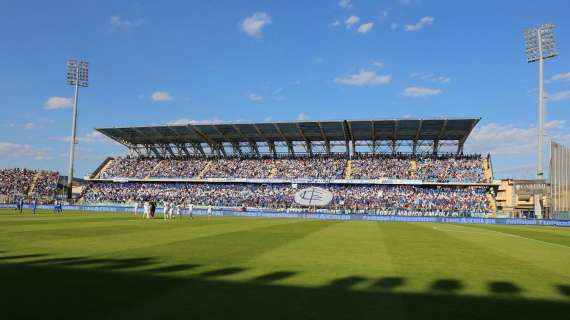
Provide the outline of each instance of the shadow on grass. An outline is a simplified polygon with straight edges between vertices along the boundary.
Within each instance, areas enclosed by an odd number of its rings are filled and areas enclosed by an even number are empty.
[[[501,282],[493,282],[489,283],[489,290],[494,293],[499,294],[511,294],[509,295],[519,294],[522,290],[521,288],[514,284],[509,282],[505,282],[499,281]]]
[[[152,258],[120,259],[91,259],[87,257],[49,258],[41,254],[0,257],[0,280],[3,297],[0,301],[0,308],[4,319],[32,318],[65,319],[172,319],[188,318],[201,319],[364,319],[528,319],[562,317],[570,313],[570,300],[551,301],[526,299],[516,295],[523,290],[515,284],[507,282],[492,282],[487,285],[492,295],[484,297],[454,294],[463,288],[463,283],[454,279],[441,279],[433,282],[428,293],[407,293],[394,291],[406,283],[406,279],[399,277],[387,277],[376,279],[353,276],[336,279],[321,287],[300,287],[283,285],[278,282],[295,276],[298,272],[287,270],[276,270],[243,282],[223,281],[223,277],[238,274],[248,269],[229,267],[182,277],[164,276],[169,273],[184,271],[199,267],[194,264],[160,265]],[[555,285],[562,297],[570,298],[570,285]]]
[[[456,291],[462,288],[463,286],[461,282],[457,280],[453,279],[439,279],[441,280],[437,280],[432,284],[431,289],[435,291],[447,292],[451,292]]]

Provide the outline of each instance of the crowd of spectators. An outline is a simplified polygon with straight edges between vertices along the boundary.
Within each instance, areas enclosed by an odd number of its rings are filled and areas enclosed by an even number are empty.
[[[54,195],[56,191],[59,178],[59,173],[50,171],[41,171],[37,173],[37,175],[31,191],[30,189],[30,195],[34,196],[45,197],[49,197]]]
[[[190,158],[188,159],[165,159],[158,162],[154,167],[148,174],[148,176],[153,177],[184,178],[188,178],[198,176],[205,166],[208,160],[197,158]]]
[[[166,201],[179,204],[210,205],[220,207],[248,207],[282,209],[286,209],[299,207],[294,200],[295,193],[305,185],[278,184],[176,183],[140,183],[136,182],[122,183],[110,183],[103,182],[90,184],[85,190],[83,196],[84,201],[88,203],[100,203],[104,202],[121,203],[139,201]],[[485,188],[467,187],[463,188],[378,185],[321,185],[321,187],[333,193],[333,199],[324,209],[356,212],[361,211],[372,213],[406,212],[411,213],[436,213],[445,215],[462,214],[486,213],[490,211],[485,195]]]
[[[177,177],[184,178],[292,178],[341,179],[347,174],[348,160],[345,155],[320,156],[309,157],[302,156],[294,157],[240,157],[216,158],[176,158],[168,159],[123,157],[115,159],[112,163],[99,174],[98,178],[106,179],[113,178]],[[375,155],[357,154],[352,157],[350,175],[345,177],[353,179],[377,179],[381,178],[400,179],[414,179],[438,182],[484,182],[483,162],[480,156],[432,156],[412,157],[408,155]],[[415,158],[416,168],[412,168],[412,162]]]
[[[275,162],[275,178],[306,178],[329,179],[338,179],[343,178],[344,172],[346,165],[346,158],[342,156],[318,156],[314,157],[298,157],[277,159]]]
[[[231,158],[223,158],[212,160],[203,176],[206,178],[220,177],[237,178],[268,178],[270,177],[274,167],[274,159],[266,157],[256,158],[244,158],[235,157]]]
[[[4,194],[4,195],[17,193],[18,194],[25,194],[29,189],[34,176],[37,172],[33,170],[24,169],[16,168],[14,169],[0,169],[0,194]]]
[[[363,155],[358,155],[352,158],[352,169],[351,178],[356,179],[375,179],[379,178],[402,179],[412,179],[411,162],[411,158],[407,156]]]
[[[416,175],[417,179],[426,181],[447,182],[484,182],[485,178],[483,168],[483,163],[480,155],[474,155],[473,156],[453,157],[425,157],[417,159]]]
[[[124,178],[137,178],[141,179],[149,175],[150,172],[157,166],[161,159],[153,158],[120,157],[118,157],[112,161],[110,165],[100,172],[99,177],[103,179],[108,178],[115,178],[119,177]]]
[[[57,188],[59,173],[50,171],[42,171],[16,168],[14,169],[0,169],[0,195],[13,195],[24,196],[29,194],[35,196],[53,196]]]

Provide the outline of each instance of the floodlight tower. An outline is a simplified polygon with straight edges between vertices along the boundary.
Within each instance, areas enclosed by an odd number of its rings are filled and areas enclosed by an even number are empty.
[[[545,59],[553,58],[558,55],[558,53],[555,48],[554,30],[554,24],[545,24],[535,28],[528,29],[525,33],[525,43],[527,59],[527,62],[530,63],[538,61],[539,65],[539,113],[538,138],[537,179],[544,179],[543,158],[544,160],[544,78],[543,74],[544,68],[543,64]]]
[[[78,61],[73,59],[67,60],[67,83],[75,87],[74,104],[73,108],[72,129],[72,133],[70,142],[69,165],[67,188],[67,198],[71,200],[72,194],[72,186],[74,170],[75,145],[76,143],[76,129],[79,87],[88,87],[88,62],[84,61]]]

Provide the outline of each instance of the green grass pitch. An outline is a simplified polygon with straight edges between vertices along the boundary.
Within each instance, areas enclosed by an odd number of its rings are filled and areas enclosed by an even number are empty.
[[[0,210],[0,313],[3,319],[366,319],[567,319],[570,313],[570,229],[547,227],[463,225],[423,223],[392,223],[214,217],[165,221],[161,219],[145,220],[131,214],[66,212],[61,216],[46,212],[17,214],[12,210]]]

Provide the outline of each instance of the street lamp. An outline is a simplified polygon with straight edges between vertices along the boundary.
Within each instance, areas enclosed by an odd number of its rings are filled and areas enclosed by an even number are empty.
[[[537,179],[544,179],[543,158],[544,160],[544,78],[543,74],[544,68],[543,63],[545,59],[553,58],[558,55],[558,53],[555,48],[554,30],[554,24],[545,24],[535,28],[528,29],[524,34],[527,59],[528,63],[539,61],[539,114],[538,139]]]
[[[72,186],[74,167],[75,148],[76,140],[76,133],[77,111],[78,103],[79,87],[88,87],[88,62],[71,59],[67,61],[67,83],[75,87],[74,104],[73,109],[72,128],[72,132],[70,144],[69,165],[67,188],[67,198],[72,199]]]

